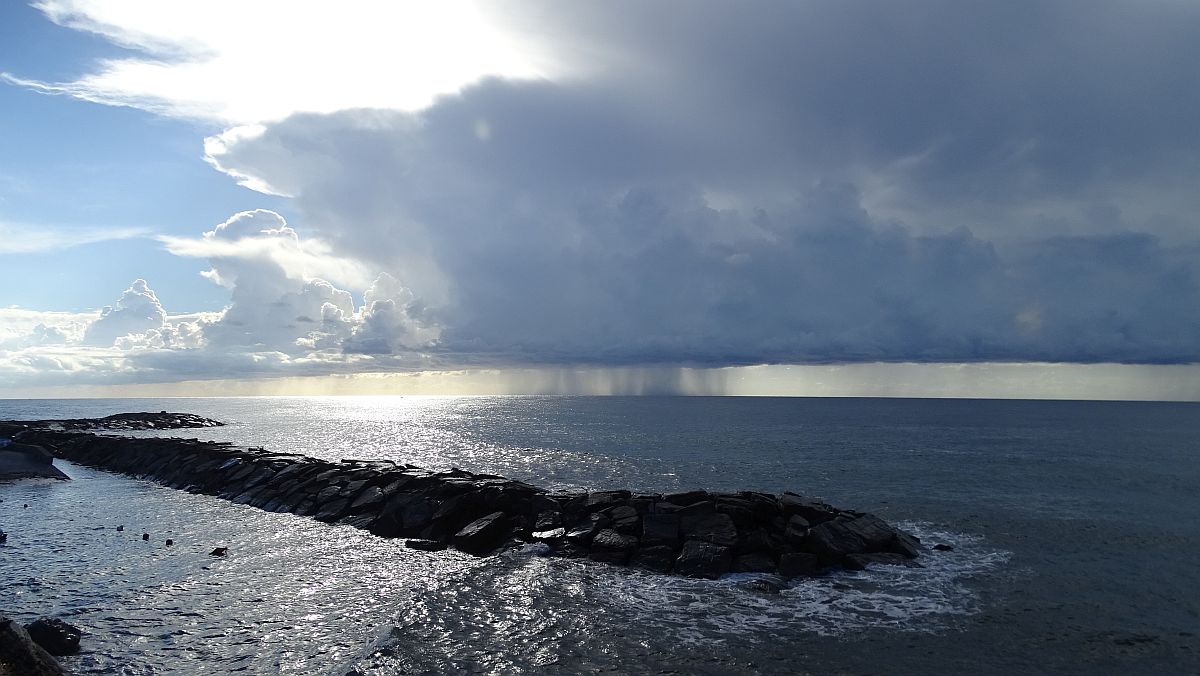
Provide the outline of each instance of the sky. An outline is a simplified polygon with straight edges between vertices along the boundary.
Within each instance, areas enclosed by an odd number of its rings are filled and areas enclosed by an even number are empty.
[[[1200,4],[1182,0],[731,2],[704,1],[340,3],[209,0],[48,0],[0,5],[0,396],[92,396],[268,393],[632,393],[1055,397],[1200,400],[1200,86]]]

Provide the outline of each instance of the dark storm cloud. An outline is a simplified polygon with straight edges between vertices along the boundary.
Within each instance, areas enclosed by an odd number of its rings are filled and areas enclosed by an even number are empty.
[[[1200,11],[1190,4],[1165,2],[1031,3],[847,2],[758,4],[662,3],[551,5],[509,18],[518,26],[537,24],[573,58],[580,76],[558,83],[484,82],[417,114],[375,111],[296,116],[268,126],[262,135],[212,146],[212,158],[223,168],[294,196],[309,225],[341,251],[400,279],[442,329],[438,349],[451,362],[707,363],[1010,360],[1183,362],[1200,360],[1200,296],[1194,191],[1181,189],[1200,180],[1200,97],[1192,80],[1200,55]]]

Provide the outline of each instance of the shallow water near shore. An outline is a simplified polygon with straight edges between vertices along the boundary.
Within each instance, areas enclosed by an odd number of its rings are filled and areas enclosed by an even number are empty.
[[[453,552],[423,553],[351,528],[256,509],[64,463],[74,482],[30,481],[0,485],[0,525],[11,537],[0,549],[0,575],[10,591],[0,610],[22,619],[52,613],[84,628],[86,653],[68,662],[81,673],[373,673],[798,673],[1194,673],[1200,671],[1197,553],[1200,549],[1200,406],[1184,404],[888,400],[528,397],[0,401],[0,418],[90,417],[131,410],[187,411],[225,420],[229,427],[166,432],[328,458],[388,458],[432,468],[456,467],[518,478],[549,487],[798,491],[900,522],[931,543],[952,544],[952,552],[928,552],[920,569],[880,568],[808,580],[771,595],[745,588],[746,575],[705,582],[659,576],[595,564],[514,554],[480,560]],[[207,556],[218,545],[231,549],[224,560]]]

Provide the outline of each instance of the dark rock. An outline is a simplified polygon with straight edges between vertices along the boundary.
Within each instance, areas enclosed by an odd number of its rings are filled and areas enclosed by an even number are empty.
[[[792,545],[802,545],[806,540],[810,532],[809,523],[806,519],[798,515],[792,515],[788,521],[783,533],[783,539],[788,543]]]
[[[353,500],[350,505],[350,510],[356,513],[376,509],[385,501],[386,497],[381,488],[372,486],[366,489]]]
[[[919,567],[921,566],[902,554],[886,552],[849,554],[842,561],[845,567],[852,570],[865,570],[869,564],[894,565],[912,567]]]
[[[676,572],[691,577],[699,577],[715,579],[729,570],[732,564],[732,556],[730,548],[698,540],[687,540],[673,566]]]
[[[681,506],[685,506],[709,499],[709,492],[702,490],[695,490],[691,491],[672,493],[663,495],[662,500],[666,502]]]
[[[222,557],[227,554],[228,548],[226,547],[218,547],[213,549],[210,553],[211,556],[217,556]]]
[[[723,514],[728,515],[738,529],[749,529],[755,524],[756,520],[753,510],[747,506],[746,507],[735,505],[718,503],[716,507],[717,512]]]
[[[786,492],[779,497],[778,502],[781,509],[785,516],[789,517],[797,513],[813,524],[818,524],[829,520],[837,516],[837,510],[827,504],[792,493]]]
[[[559,511],[543,510],[537,516],[534,526],[535,530],[542,531],[556,528],[562,525],[562,515]]]
[[[769,555],[762,553],[751,553],[737,556],[734,560],[731,568],[732,572],[767,573],[772,573],[776,571],[777,566],[775,560]]]
[[[642,519],[642,530],[641,543],[644,547],[665,546],[675,549],[680,541],[680,534],[679,529],[680,519],[676,514],[648,513]]]
[[[811,526],[810,522],[806,519],[798,514],[796,514],[791,516],[788,522],[788,528],[806,532]]]
[[[630,561],[631,565],[661,573],[669,573],[673,566],[677,555],[675,549],[670,546],[657,545],[638,549]]]
[[[484,555],[494,550],[507,538],[509,531],[508,517],[502,512],[495,512],[471,522],[454,535],[453,541],[456,548],[465,552],[476,555]]]
[[[585,520],[576,525],[566,533],[567,540],[573,544],[580,546],[585,546],[589,544],[594,536],[601,530],[611,525],[611,519],[605,515],[601,514],[592,514]]]
[[[887,548],[895,538],[897,533],[895,529],[881,519],[871,514],[864,514],[847,522],[847,528],[865,542],[868,550],[872,551],[881,550]]]
[[[745,589],[766,594],[779,594],[782,590],[784,585],[781,580],[769,578],[755,578],[740,585]]]
[[[776,551],[778,548],[772,545],[769,533],[764,529],[757,529],[740,533],[738,542],[736,546],[736,551],[741,554],[750,553],[768,553]]]
[[[639,515],[643,515],[651,511],[652,506],[657,502],[661,500],[661,496],[655,495],[635,495],[630,499],[629,504],[636,510]]]
[[[681,531],[684,539],[703,541],[730,548],[738,543],[738,530],[728,514],[712,513],[692,516],[686,515],[681,520]]]
[[[788,578],[814,575],[819,568],[819,561],[817,556],[807,553],[785,553],[780,556],[777,572],[781,577]]]
[[[633,536],[622,534],[612,529],[603,529],[593,539],[591,545],[593,550],[599,549],[603,550],[626,551],[632,550],[638,546],[639,542],[638,538]]]
[[[641,518],[634,507],[626,505],[622,505],[612,510],[609,515],[613,522],[613,528],[621,533],[629,535],[635,535],[639,533],[641,529]]]
[[[591,550],[589,556],[592,560],[622,565],[626,563],[638,545],[638,539],[633,536],[621,534],[612,529],[604,529],[595,535],[591,543]]]
[[[63,676],[67,673],[51,654],[33,640],[25,629],[9,618],[0,616],[0,674],[10,674],[14,676]]]
[[[737,494],[749,503],[757,521],[765,523],[770,521],[776,516],[780,514],[780,506],[775,496],[769,494],[750,491],[743,491]]]
[[[691,517],[714,514],[716,513],[716,503],[712,501],[700,501],[679,508],[675,513],[684,518]]]
[[[649,505],[648,512],[652,514],[677,514],[685,508],[679,505],[663,501],[659,501]]]
[[[937,551],[954,551],[954,546],[947,544],[940,543],[933,545],[933,549]]]
[[[150,537],[151,536],[147,533],[143,533],[142,536],[142,540],[145,541],[149,541]]]
[[[593,492],[588,495],[586,506],[588,511],[594,512],[618,505],[624,504],[631,496],[631,492],[626,490],[616,490],[612,491],[605,491]]]
[[[588,556],[588,551],[585,547],[578,546],[569,542],[558,544],[555,548],[555,553],[559,556],[566,558],[582,558]]]
[[[31,639],[52,655],[60,656],[77,654],[80,648],[81,630],[57,618],[42,617],[29,624],[25,628]]]
[[[341,495],[342,489],[339,484],[331,484],[333,485],[328,485],[321,489],[316,493],[315,499],[319,504],[323,504]]]
[[[867,543],[842,520],[830,520],[811,528],[805,544],[809,551],[816,554],[825,563],[835,563],[841,561],[847,554],[862,553],[867,550]]]
[[[349,498],[339,498],[330,501],[322,506],[315,516],[317,520],[328,523],[336,521],[346,514],[350,504]]]
[[[446,543],[435,540],[429,540],[412,538],[405,541],[404,545],[406,548],[424,551],[440,551],[447,548]]]
[[[498,506],[489,510],[486,506],[486,501],[482,490],[469,490],[443,500],[439,506],[435,509],[431,517],[431,521],[442,525],[443,529],[455,533],[465,525],[485,514],[498,510]]]
[[[916,537],[904,531],[897,529],[895,538],[888,549],[893,552],[902,554],[910,558],[917,558],[922,550],[921,541]],[[949,547],[948,544],[943,546]]]

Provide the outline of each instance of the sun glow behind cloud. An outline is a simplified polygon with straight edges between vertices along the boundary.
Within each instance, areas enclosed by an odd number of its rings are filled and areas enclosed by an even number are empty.
[[[549,63],[497,26],[475,3],[456,0],[428,3],[351,0],[336,3],[276,0],[246,3],[233,0],[164,3],[153,0],[138,0],[116,3],[99,0],[45,0],[34,5],[59,25],[95,33],[140,53],[130,58],[102,60],[96,69],[71,82],[42,82],[7,73],[3,77],[13,83],[96,102],[136,107],[167,115],[216,121],[225,124],[248,124],[279,119],[295,112],[328,112],[352,108],[382,108],[414,110],[427,106],[440,94],[452,93],[487,75],[515,78],[536,78],[550,75]]]

